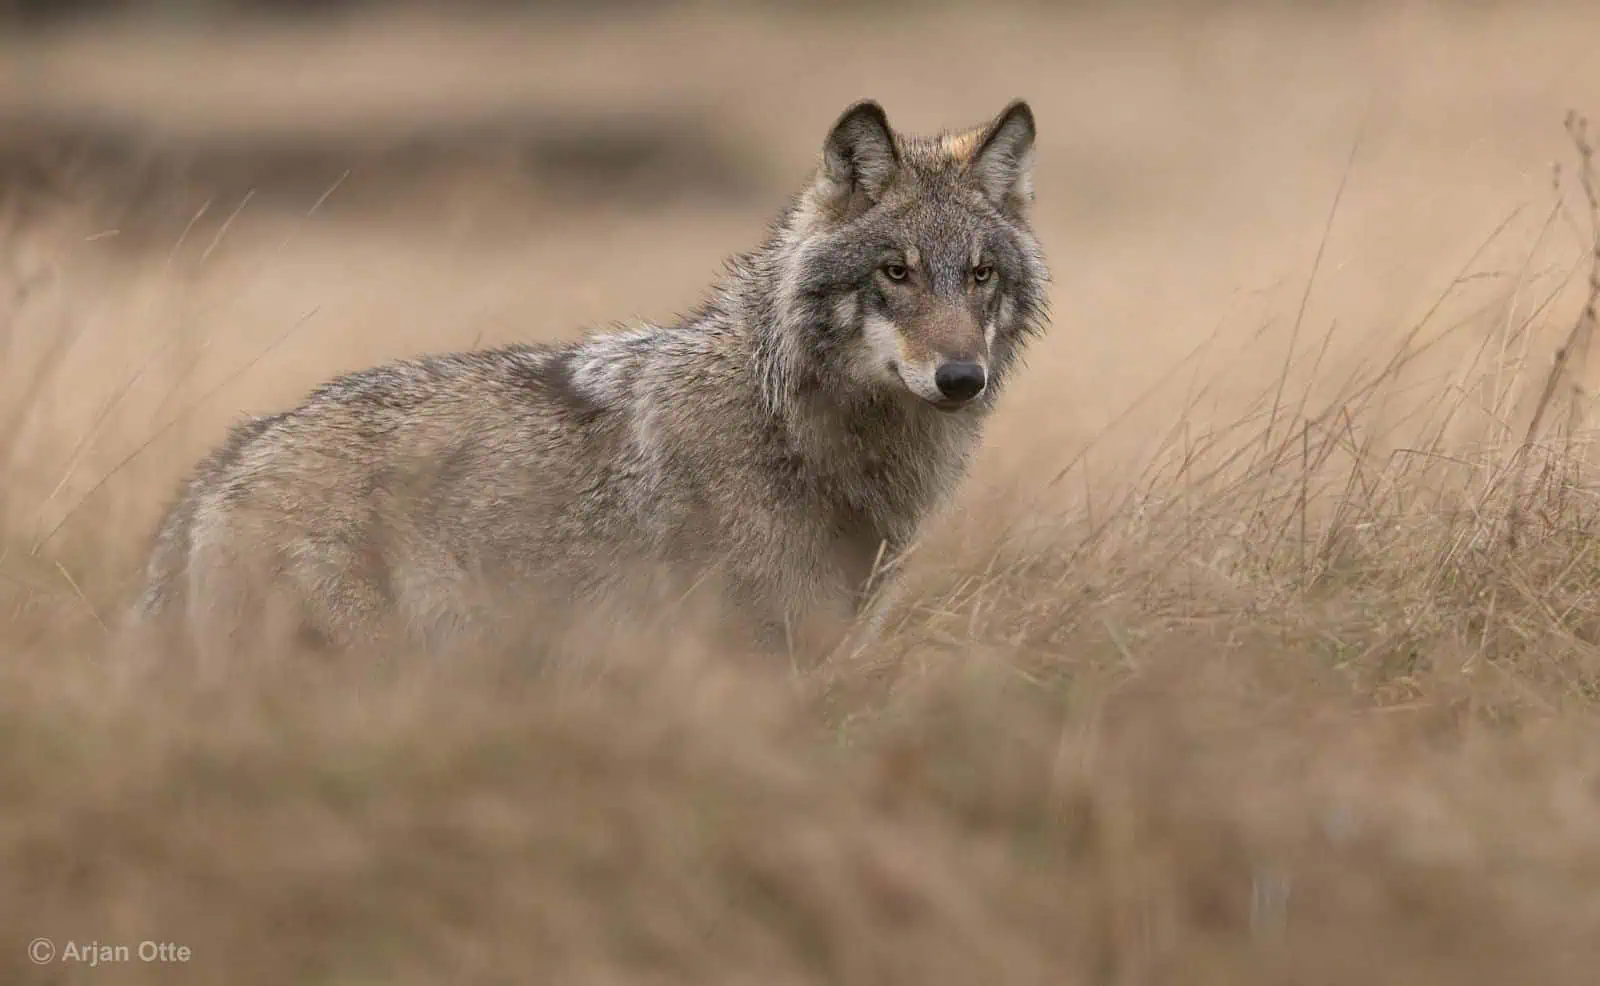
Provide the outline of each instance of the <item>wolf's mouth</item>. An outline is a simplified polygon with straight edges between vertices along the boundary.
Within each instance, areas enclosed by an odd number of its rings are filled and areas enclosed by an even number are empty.
[[[898,363],[891,363],[890,367],[905,389],[909,393],[943,413],[954,413],[973,405],[974,400],[958,401],[945,398],[932,399],[924,397],[908,384],[902,372]]]

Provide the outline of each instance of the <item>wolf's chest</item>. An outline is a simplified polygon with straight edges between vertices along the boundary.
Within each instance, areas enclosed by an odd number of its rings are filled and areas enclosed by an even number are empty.
[[[832,534],[827,551],[827,564],[835,571],[846,588],[853,592],[860,590],[870,581],[876,569],[887,561],[892,547],[899,539],[876,517],[867,509],[844,503],[835,510]]]

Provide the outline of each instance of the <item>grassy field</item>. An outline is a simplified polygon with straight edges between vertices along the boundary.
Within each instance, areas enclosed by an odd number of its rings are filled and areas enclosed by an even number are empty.
[[[1574,5],[1455,5],[1110,14],[950,6],[808,16],[689,7],[616,19],[359,19],[330,26],[178,30],[129,24],[0,41],[0,464],[0,981],[54,983],[496,983],[1581,984],[1600,967],[1600,506],[1593,469],[1600,356],[1588,343],[1600,278],[1600,211],[1579,112],[1600,88],[1596,14]],[[1053,267],[1055,325],[1006,401],[963,497],[906,568],[913,590],[872,647],[763,668],[694,637],[632,630],[445,667],[408,655],[239,668],[225,686],[125,675],[114,627],[156,517],[181,473],[238,415],[280,407],[331,373],[417,352],[544,337],[687,309],[731,252],[753,244],[845,103],[869,94],[909,131],[972,124],[1021,94],[1039,114],[1038,224]],[[93,944],[129,949],[96,966],[66,953]],[[188,949],[186,961],[142,960],[142,942]]]

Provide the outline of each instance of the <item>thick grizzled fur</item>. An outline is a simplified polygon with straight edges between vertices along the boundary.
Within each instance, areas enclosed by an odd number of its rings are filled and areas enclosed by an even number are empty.
[[[911,543],[920,523],[955,487],[1027,339],[1045,325],[1048,271],[1029,223],[1034,117],[1020,100],[974,131],[919,138],[895,134],[878,104],[867,100],[845,111],[826,139],[814,177],[777,220],[767,243],[735,259],[707,301],[677,324],[598,334],[565,346],[521,346],[404,360],[331,380],[291,411],[242,422],[196,469],[159,529],[135,619],[220,656],[266,632],[266,611],[303,639],[341,648],[394,635],[425,646],[488,618],[482,591],[580,604],[615,595],[640,564],[674,571],[691,581],[712,570],[731,601],[768,630],[830,607],[849,613],[878,565]]]

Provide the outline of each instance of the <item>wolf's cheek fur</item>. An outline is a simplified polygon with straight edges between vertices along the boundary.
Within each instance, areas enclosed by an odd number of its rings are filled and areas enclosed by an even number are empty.
[[[905,380],[908,366],[908,360],[902,332],[890,319],[881,314],[873,313],[866,316],[862,324],[860,351],[863,379],[882,384],[899,385]],[[932,383],[930,374],[928,385]]]
[[[1002,290],[997,290],[994,298],[985,313],[984,335],[986,346],[992,359],[997,339],[1003,327],[1009,335],[1016,320],[1016,306],[1010,294]]]
[[[842,368],[847,379],[870,389],[899,384],[893,368],[901,358],[899,333],[879,315],[873,313],[858,291],[839,295],[832,303],[833,324],[830,330],[846,340]]]

